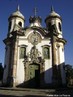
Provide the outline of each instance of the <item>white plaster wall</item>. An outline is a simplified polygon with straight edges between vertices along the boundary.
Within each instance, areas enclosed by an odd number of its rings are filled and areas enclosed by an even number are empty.
[[[29,33],[30,34],[34,31],[30,31],[27,35],[27,36],[19,37],[19,40],[18,47],[19,45],[18,50],[18,59],[17,63],[18,61],[17,66],[17,75],[16,79],[17,83],[23,83],[25,79],[24,65],[23,60],[24,59],[19,59],[19,49],[21,45],[26,45],[27,46],[26,49],[26,55],[28,55],[29,54],[31,49],[33,46],[29,41],[28,43],[27,37],[28,35],[29,37]],[[45,69],[46,73],[45,71],[45,78],[44,76],[45,82],[46,83],[51,83],[52,81],[52,60],[51,51],[51,47],[50,49],[50,59],[49,60],[45,60]],[[49,39],[44,40],[44,38],[41,42],[36,45],[36,47],[40,53],[39,57],[40,56],[41,58],[41,55],[43,59],[42,46],[46,45],[51,46],[50,41]],[[43,38],[42,35],[41,37]]]
[[[65,78],[67,77],[65,76],[65,70],[64,70],[63,66],[65,62],[65,59],[64,58],[65,56],[64,56],[64,51],[61,50],[64,48],[62,46],[60,47],[60,64],[61,64],[61,77],[62,77],[62,82],[64,84],[66,83],[66,79]],[[61,44],[62,45],[62,44]]]
[[[19,85],[20,84],[24,82],[24,74],[25,76],[24,71],[24,65],[23,60],[25,59],[19,59],[17,66],[17,70],[16,81]]]
[[[18,56],[17,67],[17,71],[16,82],[19,84],[23,83],[25,79],[25,75],[24,66],[24,61],[23,63],[24,59],[19,59],[20,46],[22,45],[26,45],[27,46],[26,49],[26,55],[29,53],[32,47],[32,44],[27,41],[29,40],[27,40],[22,37],[23,38],[19,40],[18,47]]]
[[[61,45],[59,49],[60,51],[60,63],[66,62],[65,61],[65,60],[64,56],[65,58],[64,54],[64,50],[63,43],[60,43],[60,45]]]
[[[20,47],[18,45],[18,53],[17,62],[17,66],[16,71],[17,69],[16,74],[16,83],[19,84],[23,83],[24,81],[24,74],[25,76],[24,69],[24,62],[23,64],[24,59],[20,59],[19,57],[20,51]]]

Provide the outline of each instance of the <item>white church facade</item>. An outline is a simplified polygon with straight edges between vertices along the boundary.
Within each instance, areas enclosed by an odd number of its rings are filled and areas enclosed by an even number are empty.
[[[42,20],[41,17],[35,15],[30,17],[29,19],[29,23],[30,23],[28,27],[24,26],[25,22],[25,18],[20,11],[18,6],[16,11],[9,16],[8,21],[9,21],[8,32],[7,36],[4,40],[5,46],[5,62],[3,79],[3,83],[4,85],[8,85],[14,87],[18,86],[29,87],[45,87],[54,86],[58,86],[66,84],[64,67],[65,63],[64,54],[64,46],[66,42],[62,34],[62,20],[60,15],[55,12],[53,8],[51,8],[51,13],[45,18],[46,27],[43,27],[41,24]]]

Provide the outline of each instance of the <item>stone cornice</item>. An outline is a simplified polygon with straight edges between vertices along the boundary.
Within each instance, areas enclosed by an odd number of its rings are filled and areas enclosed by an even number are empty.
[[[58,37],[57,42],[61,42],[65,44],[68,42],[63,38],[59,38]]]
[[[10,33],[14,36],[14,35],[23,36],[24,34],[24,33],[20,28],[17,32],[17,30]]]
[[[11,38],[8,37],[2,41],[6,44],[6,45],[11,43],[12,39],[12,36]]]
[[[28,27],[24,28],[25,32],[27,29],[34,30],[35,30],[39,32],[44,36],[47,34],[48,30],[45,28],[34,26],[32,27]]]

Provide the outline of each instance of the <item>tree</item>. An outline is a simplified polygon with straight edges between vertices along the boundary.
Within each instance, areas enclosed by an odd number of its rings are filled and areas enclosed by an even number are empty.
[[[71,65],[67,64],[65,67],[66,77],[67,85],[73,85],[73,69]]]
[[[0,65],[0,82],[3,78],[3,73],[4,69],[1,62]]]

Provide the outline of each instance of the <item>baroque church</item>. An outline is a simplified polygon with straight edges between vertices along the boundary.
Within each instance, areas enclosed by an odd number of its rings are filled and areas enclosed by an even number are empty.
[[[63,37],[62,32],[62,19],[60,15],[54,11],[53,7],[52,6],[51,11],[44,21],[45,21],[46,27],[43,27],[41,23],[42,23],[42,19],[41,17],[36,15],[36,11],[35,9],[35,14],[34,16],[30,16],[29,20],[29,24],[26,28],[26,26],[24,26],[25,22],[25,18],[21,12],[20,13],[19,5],[17,9],[17,10],[10,15],[8,19],[8,31],[7,36],[3,41],[5,45],[5,57],[4,70],[3,81],[3,85],[5,85],[15,87],[19,86],[28,87],[43,87],[58,86],[65,85],[66,83],[64,67],[65,63],[64,48],[66,41]]]

